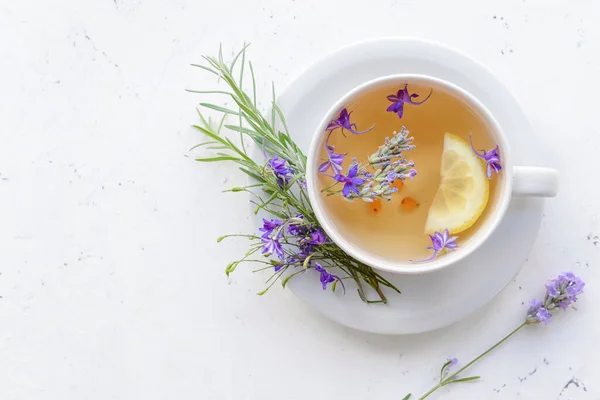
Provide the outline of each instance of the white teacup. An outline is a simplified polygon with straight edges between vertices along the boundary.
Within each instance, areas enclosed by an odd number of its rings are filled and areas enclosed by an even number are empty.
[[[374,268],[394,273],[418,274],[438,270],[460,261],[474,251],[486,241],[498,226],[504,217],[512,196],[555,197],[558,186],[558,174],[556,170],[548,168],[521,166],[514,166],[512,159],[509,138],[490,111],[475,97],[461,88],[449,82],[429,76],[412,74],[403,74],[381,77],[362,84],[345,95],[334,104],[322,120],[315,132],[307,156],[307,170],[306,174],[308,194],[314,211],[317,218],[329,237],[348,254],[358,260]],[[335,227],[322,202],[323,196],[317,182],[318,167],[321,162],[320,151],[328,124],[338,116],[340,110],[355,102],[356,98],[365,92],[385,86],[401,87],[405,84],[431,87],[434,91],[442,90],[465,103],[486,125],[500,148],[503,167],[497,189],[497,199],[492,210],[488,212],[487,218],[475,234],[457,249],[443,256],[426,263],[414,263],[388,259],[361,248],[361,244],[353,242],[349,237]]]

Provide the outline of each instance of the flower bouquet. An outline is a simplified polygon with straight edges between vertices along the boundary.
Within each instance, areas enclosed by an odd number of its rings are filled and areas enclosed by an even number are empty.
[[[251,195],[255,213],[266,213],[262,228],[256,233],[227,235],[217,238],[218,242],[228,237],[246,237],[250,242],[249,249],[243,256],[227,265],[225,271],[228,276],[242,263],[249,262],[266,265],[256,271],[269,270],[273,273],[267,281],[267,286],[259,295],[265,294],[278,280],[284,288],[289,280],[312,269],[319,273],[321,288],[345,291],[344,280],[350,279],[356,282],[358,294],[363,301],[369,303],[387,303],[382,287],[387,287],[400,294],[399,289],[369,266],[351,257],[329,239],[317,221],[307,196],[305,176],[307,158],[291,137],[286,125],[284,116],[276,102],[274,88],[269,118],[265,117],[257,107],[256,83],[252,63],[246,61],[246,46],[228,63],[224,62],[221,49],[217,57],[204,57],[205,63],[192,65],[214,75],[227,86],[226,90],[218,91],[188,90],[194,93],[216,93],[230,97],[238,108],[232,109],[209,103],[200,103],[198,109],[201,124],[193,126],[209,139],[192,148],[206,147],[217,152],[213,156],[195,158],[200,162],[218,162],[229,161],[238,164],[240,170],[252,180],[247,186],[230,188],[230,192],[243,192]],[[258,160],[251,157],[244,143],[244,137],[248,137],[259,147],[264,158]],[[347,112],[341,114],[339,120],[333,121],[336,127],[354,130]],[[331,158],[320,168],[335,168],[341,164],[340,154],[335,154],[331,148]],[[345,176],[340,175],[338,181],[347,184],[341,191],[348,191],[356,180],[351,171]],[[215,124],[202,113],[205,109],[221,114],[220,122]],[[377,298],[369,298],[366,287],[373,288]],[[224,128],[238,135],[224,135]],[[236,120],[236,124],[227,123],[227,118]],[[252,89],[248,92],[244,89],[245,83]],[[381,157],[386,156],[380,152],[373,155]],[[388,195],[382,191],[380,197]],[[260,254],[266,258],[256,258]]]

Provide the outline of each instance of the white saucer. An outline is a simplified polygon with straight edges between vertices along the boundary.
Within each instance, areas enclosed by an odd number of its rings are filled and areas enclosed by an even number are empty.
[[[312,271],[289,280],[288,287],[309,305],[332,320],[354,329],[381,334],[413,334],[437,329],[458,321],[489,302],[508,284],[524,263],[538,233],[543,213],[544,200],[529,198],[514,198],[504,219],[490,241],[461,263],[436,272],[418,276],[381,273],[402,291],[401,296],[390,290],[384,290],[389,301],[387,305],[362,303],[351,281],[346,281],[346,295],[322,290],[317,273]],[[364,42],[344,48],[317,62],[293,81],[279,97],[278,102],[285,116],[293,138],[303,150],[308,149],[312,134],[325,113],[340,97],[358,85],[380,76],[403,73],[425,74],[438,77],[460,86],[478,97],[496,117],[513,144],[515,164],[544,166],[539,153],[533,150],[536,145],[527,118],[517,102],[499,80],[485,67],[460,52],[432,42],[410,39],[384,39]],[[377,299],[375,293],[370,293],[372,299]],[[256,219],[257,227],[261,220]]]

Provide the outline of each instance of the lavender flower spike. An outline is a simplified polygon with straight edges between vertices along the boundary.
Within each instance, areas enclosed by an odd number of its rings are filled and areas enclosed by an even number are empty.
[[[544,307],[542,302],[536,299],[532,299],[530,302],[530,306],[528,310],[526,319],[528,323],[538,323],[542,322],[547,324],[552,316],[552,314]]]
[[[384,144],[378,148],[378,150],[369,157],[369,165],[376,167],[385,165],[395,158],[402,158],[402,153],[405,151],[410,151],[416,147],[412,144],[414,138],[408,136],[410,132],[403,126],[399,132],[394,132],[392,139],[386,138]]]
[[[433,260],[441,251],[444,251],[456,249],[459,246],[456,242],[457,237],[451,237],[447,228],[443,233],[438,232],[434,232],[434,235],[429,235],[433,245],[426,248],[433,250],[434,252],[431,257],[423,260],[410,260],[416,263],[421,262],[425,262]]]
[[[577,296],[583,293],[583,289],[586,283],[581,279],[570,272],[560,274],[557,278],[550,281],[546,284],[546,294],[543,302],[536,299],[532,300],[526,316],[526,323],[533,324],[542,322],[547,323],[552,316],[552,312],[558,308],[565,310],[573,303],[577,301]]]
[[[338,128],[338,127],[342,129],[342,132],[344,129],[354,134],[362,134],[367,132],[373,129],[374,125],[366,130],[362,131],[356,131],[357,127],[355,123],[351,123],[350,116],[351,112],[348,112],[346,108],[341,110],[341,111],[337,119],[332,120],[325,130],[332,131]]]
[[[397,114],[400,119],[403,117],[404,108],[404,104],[418,105],[422,104],[429,99],[433,91],[430,91],[429,95],[423,100],[419,102],[413,100],[414,98],[418,98],[420,96],[417,93],[409,94],[408,89],[408,85],[405,85],[403,89],[398,90],[397,94],[393,95],[387,96],[387,99],[393,103],[387,108],[387,112],[393,112]]]
[[[499,146],[497,146],[493,149],[488,152],[482,149],[480,154],[474,147],[471,134],[470,136],[470,141],[471,147],[473,152],[486,163],[486,174],[489,180],[492,178],[492,171],[498,174],[502,168],[500,163]]]

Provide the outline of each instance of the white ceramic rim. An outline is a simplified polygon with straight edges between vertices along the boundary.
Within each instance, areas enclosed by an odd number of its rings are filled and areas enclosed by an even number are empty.
[[[306,174],[308,195],[314,212],[319,222],[329,237],[341,248],[352,257],[376,269],[401,274],[421,274],[440,270],[456,263],[467,257],[485,242],[495,230],[503,219],[510,202],[512,194],[513,178],[514,171],[507,138],[498,122],[491,112],[474,96],[460,87],[447,81],[427,75],[417,74],[396,74],[385,76],[368,81],[358,86],[339,99],[329,110],[321,121],[314,133],[307,156],[307,170]],[[462,99],[483,118],[490,128],[500,148],[503,166],[503,174],[502,181],[495,210],[488,218],[484,225],[480,228],[464,247],[428,262],[418,263],[395,261],[376,256],[360,248],[340,235],[327,216],[320,200],[320,193],[315,183],[318,162],[319,148],[322,142],[322,135],[330,122],[353,96],[372,87],[398,81],[440,87]]]

